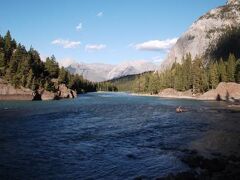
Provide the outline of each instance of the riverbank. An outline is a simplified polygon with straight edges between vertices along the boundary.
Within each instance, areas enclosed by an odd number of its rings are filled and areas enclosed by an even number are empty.
[[[42,88],[40,88],[34,91],[30,89],[22,87],[15,87],[0,78],[0,100],[8,101],[9,100],[24,100],[28,101],[37,100],[55,100],[67,98],[73,98],[77,97],[77,92],[73,90],[68,88],[65,84],[59,84],[55,86],[56,90],[56,92],[54,92],[48,91]]]
[[[235,106],[240,105],[240,84],[234,83],[230,83],[220,82],[216,89],[213,89],[206,92],[202,94],[193,94],[191,90],[185,91],[184,92],[178,91],[172,88],[168,88],[161,91],[157,94],[142,94],[132,93],[132,95],[139,96],[151,96],[164,98],[183,99],[203,100],[214,101],[224,101],[229,102]]]

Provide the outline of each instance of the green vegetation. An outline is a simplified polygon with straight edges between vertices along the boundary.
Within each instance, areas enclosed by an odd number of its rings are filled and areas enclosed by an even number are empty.
[[[148,84],[147,82],[149,81],[148,76],[149,74],[150,76],[151,72],[149,72],[145,73],[136,75],[130,75],[119,78],[118,78],[105,82],[99,84],[103,85],[107,85],[111,87],[115,87],[114,88],[116,92],[116,90],[121,91],[140,92],[144,92],[148,90],[146,89],[144,89],[143,85]],[[103,90],[107,90],[106,88]],[[147,88],[146,86],[145,88]]]
[[[177,63],[175,62],[170,69],[168,69],[162,72],[150,72],[137,75],[133,75],[109,81],[113,86],[116,86],[119,91],[127,91],[141,93],[145,93],[156,94],[160,91],[166,88],[173,88],[179,91],[185,91],[190,89],[196,94],[205,92],[211,89],[215,89],[220,82],[240,82],[240,60],[236,60],[235,56],[231,53],[225,61],[222,58],[218,61],[212,61],[208,64],[204,64],[204,61],[200,58],[192,59],[190,53],[182,59],[182,64]]]
[[[67,87],[77,91],[79,93],[83,92],[96,91],[96,84],[86,80],[81,76],[71,74],[62,67],[60,68],[54,56],[50,57],[47,57],[45,62],[41,61],[40,57],[38,52],[31,47],[28,52],[23,45],[17,43],[11,36],[9,30],[4,37],[0,36],[0,78],[1,78],[11,83],[13,86],[18,87],[22,86],[30,89],[35,90],[39,88],[43,88],[50,91],[56,91],[54,83],[64,83]]]
[[[118,91],[118,90],[116,86],[109,82],[101,82],[97,83],[97,90],[100,91],[112,91],[114,92]]]

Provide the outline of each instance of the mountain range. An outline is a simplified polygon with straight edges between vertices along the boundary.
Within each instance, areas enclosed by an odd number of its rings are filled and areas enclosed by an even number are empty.
[[[95,82],[99,82],[113,79],[121,77],[128,75],[139,74],[145,72],[158,70],[159,66],[152,62],[141,60],[143,61],[132,61],[121,63],[117,65],[106,64],[96,63],[89,64],[85,63],[74,63],[68,66],[67,70],[71,72],[71,73],[83,75],[83,77],[91,81]]]

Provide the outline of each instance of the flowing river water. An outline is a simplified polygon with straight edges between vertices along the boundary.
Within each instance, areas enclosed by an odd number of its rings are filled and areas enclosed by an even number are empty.
[[[240,113],[226,110],[223,102],[209,102],[190,100],[178,100],[153,97],[132,96],[126,93],[89,93],[72,100],[48,101],[0,101],[0,179],[133,179],[137,177],[144,177],[151,179],[164,176],[170,173],[182,172],[190,168],[180,160],[186,149],[194,149],[207,156],[214,154],[239,153],[240,121]],[[188,111],[180,114],[174,111],[180,105],[188,109]]]

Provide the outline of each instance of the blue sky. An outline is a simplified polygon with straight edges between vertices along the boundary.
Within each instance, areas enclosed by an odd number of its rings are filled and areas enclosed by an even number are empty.
[[[124,61],[137,60],[146,60],[158,62],[166,56],[166,52],[181,34],[199,17],[211,9],[218,6],[225,4],[226,0],[126,0],[44,0],[40,0],[36,1],[30,0],[1,0],[0,23],[0,32],[3,36],[8,29],[15,39],[23,44],[28,48],[32,45],[43,57],[54,55],[61,63],[66,62],[73,61],[89,63],[105,63],[116,64]]]

